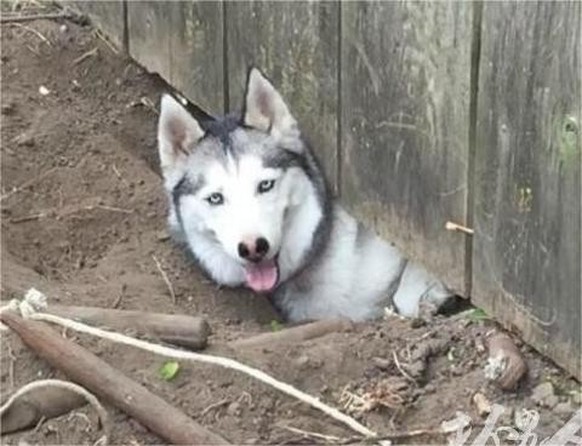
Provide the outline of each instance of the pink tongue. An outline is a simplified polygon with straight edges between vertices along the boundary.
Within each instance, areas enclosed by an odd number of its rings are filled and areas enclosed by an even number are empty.
[[[257,264],[253,264],[246,266],[245,270],[246,276],[246,282],[248,287],[257,292],[263,292],[272,290],[276,284],[278,276],[277,267],[274,259]]]

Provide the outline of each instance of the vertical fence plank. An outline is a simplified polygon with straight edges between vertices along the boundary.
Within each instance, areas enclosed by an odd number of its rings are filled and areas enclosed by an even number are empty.
[[[124,6],[124,0],[111,0],[106,2],[97,0],[86,1],[76,0],[66,0],[61,3],[66,6],[71,6],[75,9],[88,16],[97,29],[101,29],[104,33],[113,43],[118,49],[124,49],[125,29]]]
[[[336,187],[337,159],[337,127],[338,101],[337,97],[338,55],[338,3],[326,2],[280,2],[247,1],[243,2],[231,2],[226,5],[228,53],[227,58],[229,85],[230,109],[239,109],[242,104],[245,77],[249,65],[254,64],[262,69],[284,96],[321,161],[332,186]]]
[[[347,2],[342,5],[342,65],[341,69],[342,141],[341,189],[344,201],[352,212],[375,227],[377,231],[403,249],[408,255],[424,264],[458,292],[465,295],[464,282],[465,240],[463,235],[444,231],[446,220],[464,223],[466,210],[470,84],[472,4],[468,2]]]
[[[224,106],[223,91],[224,93],[222,6],[222,2],[178,2],[156,1],[128,1],[127,6],[129,47],[131,56],[150,71],[157,73],[180,91],[198,106],[213,114],[222,113]]]
[[[223,29],[223,3],[216,1],[211,2],[201,1],[166,3],[172,10],[172,25],[168,31],[171,36],[171,84],[196,104],[203,109],[214,114],[222,114],[224,110],[224,78],[223,55],[224,38]]]
[[[580,378],[581,250],[581,156],[580,127],[581,111],[580,25],[581,3],[572,2],[484,3],[477,128],[474,271],[474,300],[497,318],[521,330],[525,339]]]
[[[171,81],[171,69],[170,46],[171,27],[170,16],[171,10],[169,3],[161,1],[131,1],[127,3],[129,48],[130,56],[152,73],[157,73],[167,81]]]

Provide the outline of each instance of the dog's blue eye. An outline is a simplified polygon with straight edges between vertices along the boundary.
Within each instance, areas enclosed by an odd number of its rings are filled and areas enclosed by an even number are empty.
[[[219,205],[223,204],[224,200],[223,194],[216,192],[208,196],[206,199],[211,205]]]
[[[259,183],[258,188],[258,192],[260,193],[264,193],[269,191],[274,187],[275,181],[276,180],[264,180]]]

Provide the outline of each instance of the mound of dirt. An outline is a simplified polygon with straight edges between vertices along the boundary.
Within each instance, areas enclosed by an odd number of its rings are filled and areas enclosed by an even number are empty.
[[[165,233],[166,202],[158,172],[155,138],[158,99],[165,85],[122,55],[114,53],[91,29],[66,22],[36,21],[25,26],[2,26],[2,172],[2,300],[17,296],[33,286],[48,294],[51,302],[142,310],[206,316],[213,331],[208,352],[225,352],[219,345],[279,327],[278,317],[267,300],[244,290],[221,289],[203,277],[185,254]],[[484,379],[485,336],[498,329],[493,322],[460,314],[449,317],[439,316],[425,323],[394,318],[358,325],[348,332],[336,333],[294,345],[226,352],[345,411],[380,433],[435,428],[461,411],[472,417],[476,425],[483,422],[472,400],[478,391],[490,401],[508,407],[502,425],[514,425],[513,410],[525,408],[540,410],[541,420],[537,433],[542,437],[553,434],[576,409],[573,395],[580,390],[577,384],[526,346],[519,344],[531,371],[516,393],[503,393]],[[182,363],[175,379],[164,381],[158,372],[165,359],[71,332],[66,335],[233,443],[272,444],[317,443],[353,437],[354,433],[321,413],[239,373],[205,365]],[[34,430],[6,436],[3,443],[86,444],[98,439],[95,415],[87,408],[43,423]],[[26,383],[41,378],[63,376],[23,346],[16,334],[2,334],[0,379],[3,399]],[[109,406],[114,423],[113,444],[154,444],[162,441],[134,420]],[[548,407],[531,397],[534,386],[552,381],[556,406]],[[442,443],[446,440],[437,434],[399,438],[398,443]],[[174,305],[154,259],[158,260],[172,283],[177,299]]]

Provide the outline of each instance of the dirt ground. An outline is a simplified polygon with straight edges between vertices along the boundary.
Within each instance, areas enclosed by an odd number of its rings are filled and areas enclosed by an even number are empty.
[[[267,300],[244,290],[219,289],[203,277],[182,250],[165,234],[165,198],[158,172],[155,136],[157,103],[165,84],[120,54],[116,54],[89,28],[66,22],[36,21],[19,26],[2,26],[1,86],[2,216],[2,300],[19,296],[33,286],[46,293],[53,303],[110,307],[118,300],[119,308],[205,316],[212,329],[208,353],[224,352],[221,343],[272,330],[278,317]],[[556,432],[580,405],[580,385],[517,339],[531,371],[516,392],[503,392],[484,379],[485,337],[500,329],[492,321],[464,312],[426,322],[393,318],[356,325],[352,330],[285,347],[227,353],[350,413],[365,425],[381,433],[437,428],[442,421],[454,418],[458,410],[468,414],[476,425],[484,422],[472,400],[476,392],[507,408],[500,425],[515,425],[515,416],[522,408],[539,410],[541,422],[536,431],[541,439]],[[343,438],[353,437],[354,432],[320,413],[242,374],[212,366],[181,362],[177,377],[166,382],[159,374],[164,358],[68,331],[68,336],[232,443],[269,444],[301,444],[331,442],[293,429]],[[4,444],[91,444],[100,436],[95,415],[89,407],[42,423],[36,429],[6,436]],[[64,376],[26,348],[14,333],[2,334],[0,379],[3,401],[19,387],[35,379]],[[111,443],[138,445],[164,442],[137,422],[111,406],[106,406],[114,422]],[[408,359],[430,341],[440,346],[416,376]],[[395,443],[420,444],[447,442],[444,436],[432,434],[400,439]],[[177,294],[174,305],[153,258],[159,259]],[[536,386],[551,381],[555,398],[536,398]]]

